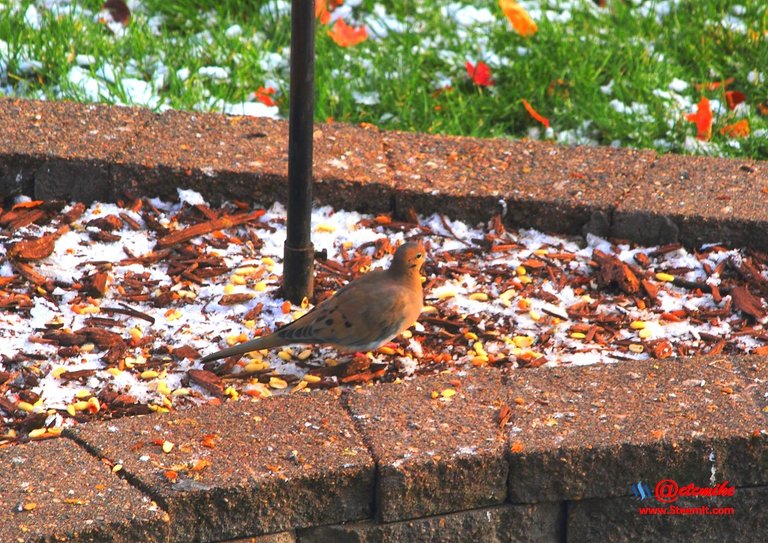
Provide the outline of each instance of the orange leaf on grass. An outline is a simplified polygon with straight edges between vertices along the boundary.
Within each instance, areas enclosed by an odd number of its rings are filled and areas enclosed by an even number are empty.
[[[550,125],[549,119],[539,114],[530,104],[526,99],[522,99],[523,104],[525,108],[531,116],[536,120],[542,124],[548,129]]]
[[[330,12],[328,8],[326,0],[316,0],[315,5],[315,17],[319,20],[321,24],[327,24],[330,20]]]
[[[720,129],[720,134],[725,135],[731,138],[740,138],[749,136],[750,132],[750,128],[749,123],[747,119],[743,119],[741,120],[726,126]]]
[[[735,81],[735,78],[731,77],[724,80],[700,84],[697,84],[696,87],[699,90],[716,90],[721,87],[725,88],[729,85]]]
[[[495,83],[492,79],[490,67],[484,61],[478,61],[477,66],[473,65],[470,61],[466,61],[465,67],[470,77],[475,84],[482,87],[495,85]]]
[[[713,117],[709,101],[706,97],[702,97],[698,104],[696,113],[687,114],[686,119],[691,122],[695,123],[697,127],[697,138],[705,141],[710,140]]]
[[[729,109],[733,110],[739,104],[744,102],[746,98],[745,94],[739,91],[726,91],[725,95]]]
[[[499,5],[502,11],[509,21],[517,33],[524,37],[528,37],[534,35],[538,29],[536,22],[530,16],[525,9],[518,4],[515,0],[499,0]]]
[[[273,87],[260,87],[254,92],[255,99],[268,106],[275,106],[276,103],[272,97],[276,91]]]
[[[38,207],[45,202],[42,200],[30,200],[28,201],[20,202],[13,205],[12,210],[26,209],[30,209]]]
[[[336,44],[342,47],[348,47],[356,45],[365,41],[368,37],[367,31],[365,27],[360,27],[356,28],[349,26],[346,22],[339,18],[334,24],[331,30],[328,31],[328,34]]]

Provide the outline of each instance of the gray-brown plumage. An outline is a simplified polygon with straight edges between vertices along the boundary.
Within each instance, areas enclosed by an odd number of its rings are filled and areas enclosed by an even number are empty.
[[[425,251],[422,242],[406,242],[398,248],[388,270],[375,270],[351,282],[300,318],[270,334],[205,356],[201,362],[207,362],[256,350],[269,349],[291,344],[328,344],[344,351],[360,352],[376,349],[411,326],[417,319],[422,309],[423,297],[420,270],[425,258]]]

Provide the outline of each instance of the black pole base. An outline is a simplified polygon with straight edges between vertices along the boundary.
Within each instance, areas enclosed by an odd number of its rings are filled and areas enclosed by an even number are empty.
[[[282,288],[284,297],[296,305],[300,304],[304,297],[311,299],[313,295],[314,277],[313,271],[314,253],[314,246],[310,243],[308,247],[300,248],[295,248],[289,247],[286,241],[284,245],[284,267]]]

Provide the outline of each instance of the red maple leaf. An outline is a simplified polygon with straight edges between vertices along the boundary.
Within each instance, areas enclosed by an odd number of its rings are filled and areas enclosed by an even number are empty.
[[[696,113],[687,114],[686,119],[691,122],[695,123],[697,127],[697,138],[706,141],[710,139],[713,119],[713,115],[711,110],[709,101],[706,97],[702,97],[698,104]]]
[[[273,87],[260,87],[254,92],[254,97],[260,102],[268,106],[274,106],[277,104],[272,97],[276,91]]]
[[[365,41],[368,37],[368,36],[365,26],[356,28],[349,26],[343,19],[337,19],[331,30],[328,31],[328,34],[336,44],[342,47],[348,47],[356,45]]]

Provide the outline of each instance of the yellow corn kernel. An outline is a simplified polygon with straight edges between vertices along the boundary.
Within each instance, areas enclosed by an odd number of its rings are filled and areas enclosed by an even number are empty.
[[[147,380],[153,379],[158,377],[159,373],[155,370],[144,370],[140,375],[141,378]]]
[[[310,374],[306,374],[303,378],[303,380],[309,383],[316,383],[321,381],[322,379],[321,377],[316,375]]]
[[[298,383],[292,388],[290,392],[293,393],[300,391],[304,389],[308,386],[308,382],[306,380],[302,380]]]
[[[443,290],[437,294],[437,298],[442,300],[443,299],[447,299],[455,297],[457,293],[455,291],[451,290]]]
[[[254,285],[253,289],[259,292],[262,292],[266,290],[267,286],[267,285],[265,281],[259,281]]]
[[[75,411],[83,411],[87,409],[88,409],[88,402],[84,401],[77,401],[72,404]]]
[[[275,262],[273,258],[269,257],[262,257],[261,262],[266,266],[274,266]]]
[[[667,273],[661,272],[659,272],[655,274],[656,279],[660,281],[667,282],[672,282],[675,278],[676,277],[672,275]]]
[[[242,276],[246,276],[254,274],[257,270],[257,268],[253,266],[243,266],[234,270],[234,275]]]
[[[405,339],[410,339],[412,336],[412,332],[409,330],[405,330],[405,331],[401,333],[401,337],[402,337]]]
[[[88,406],[87,408],[90,413],[97,413],[100,409],[100,403],[97,397],[92,397],[90,398],[89,398],[87,402],[86,402]]]
[[[438,391],[435,390],[431,392],[431,398],[433,399],[437,399],[440,395],[438,392]]]
[[[169,386],[165,380],[160,380],[157,384],[157,392],[163,395],[168,395],[172,392]]]
[[[537,321],[539,321],[541,319],[541,315],[538,311],[534,310],[530,310],[529,312],[529,316],[532,320]]]
[[[123,465],[121,464],[116,464],[112,467],[111,471],[114,473],[116,473],[122,470],[123,469]]]
[[[162,448],[163,452],[167,454],[171,452],[174,448],[174,444],[173,443],[166,440],[162,443]]]
[[[30,403],[23,401],[21,401],[17,403],[16,407],[26,412],[31,413],[35,410],[34,406]]]
[[[464,338],[468,340],[475,341],[479,338],[478,337],[474,332],[467,332],[464,334]]]
[[[302,351],[297,355],[298,359],[302,361],[306,360],[311,357],[312,353],[312,349],[306,349]]]
[[[530,276],[526,276],[520,276],[519,279],[520,283],[523,284],[528,284],[532,282],[533,281]]]
[[[228,346],[233,346],[238,343],[240,342],[240,334],[231,334],[225,337],[225,342],[226,342]]]
[[[269,382],[269,386],[272,388],[277,389],[284,389],[288,386],[286,381],[280,378],[276,377],[271,377]]]
[[[442,398],[444,398],[448,399],[452,397],[456,394],[456,390],[452,388],[449,388],[442,390],[440,394]]]
[[[486,365],[489,361],[489,360],[488,356],[485,356],[480,355],[472,357],[470,361],[472,365],[477,367]]]
[[[281,359],[285,361],[290,361],[292,358],[291,352],[283,350],[285,351],[280,351],[277,356]]]
[[[106,370],[106,371],[113,376],[115,376],[115,377],[121,374],[122,372],[119,368],[111,367]]]
[[[129,330],[129,333],[132,339],[136,340],[140,340],[143,336],[143,333],[140,328],[134,327]]]
[[[60,378],[63,373],[67,372],[67,368],[62,366],[60,366],[51,371],[51,375],[56,379]]]
[[[177,309],[171,309],[165,313],[165,317],[166,321],[171,322],[177,320],[183,316],[182,312]]]
[[[387,346],[381,346],[383,347],[379,347],[378,352],[379,352],[386,355],[394,355],[396,351],[391,347]]]
[[[267,364],[261,361],[249,362],[243,369],[245,373],[253,373],[261,371],[267,368],[268,366]]]
[[[475,292],[477,293],[472,293],[469,297],[470,300],[484,302],[489,300],[489,297],[487,293],[481,292]]]
[[[81,353],[86,353],[93,352],[95,348],[95,344],[89,342],[80,346],[79,349]]]
[[[229,283],[224,286],[224,293],[226,294],[230,294],[234,293],[235,289],[235,285],[231,283]]]
[[[29,432],[29,436],[32,440],[33,439],[40,437],[47,433],[47,429],[45,428],[37,428],[39,429],[34,429]]]
[[[548,249],[538,249],[534,251],[534,254],[538,256],[544,256],[548,254]]]
[[[176,397],[183,396],[187,396],[191,393],[189,388],[178,388],[172,392],[172,396]]]
[[[69,404],[66,406],[66,410],[69,415],[73,417],[76,415],[76,410],[74,404]]]
[[[430,305],[423,306],[422,313],[428,314],[435,313],[437,312],[437,309],[435,307]]]
[[[651,337],[652,336],[652,332],[651,330],[646,328],[647,329],[643,329],[638,332],[638,336],[642,339],[647,339]]]
[[[644,349],[643,345],[639,344],[631,344],[627,347],[631,352],[638,353],[638,354],[643,352],[645,350]]]
[[[324,223],[322,223],[317,226],[317,232],[333,233],[336,229],[336,227],[332,225]]]
[[[529,336],[514,336],[512,341],[516,347],[523,348],[531,346],[534,342],[534,338]]]
[[[570,337],[573,339],[585,339],[587,335],[581,332],[574,332],[570,334]]]
[[[92,395],[90,391],[85,389],[79,389],[75,394],[75,398],[80,399],[84,399],[88,398]]]
[[[524,266],[520,265],[516,267],[515,270],[518,276],[523,276],[527,275],[527,270]]]
[[[482,343],[483,342],[477,341],[473,343],[473,348],[476,353],[481,356],[487,356],[487,354]]]
[[[630,323],[629,327],[636,330],[640,330],[646,328],[646,323],[642,321],[634,321]]]
[[[516,290],[512,289],[508,289],[499,295],[499,298],[503,300],[504,301],[508,301],[513,297],[516,295]]]
[[[225,286],[225,288],[231,286],[233,291],[236,285],[244,285],[247,283],[246,278],[240,275],[232,275],[230,278],[230,283]],[[232,292],[227,292],[230,293]]]

